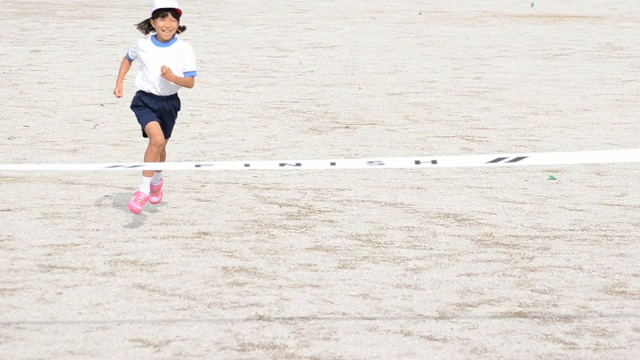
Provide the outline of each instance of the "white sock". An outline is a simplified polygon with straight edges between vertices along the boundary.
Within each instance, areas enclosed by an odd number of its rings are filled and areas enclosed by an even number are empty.
[[[138,190],[139,191],[147,195],[149,195],[150,191],[150,185],[152,177],[147,177],[143,176],[142,179],[140,186]]]
[[[163,178],[162,175],[162,171],[156,171],[151,179],[151,182],[149,182],[153,185],[156,185],[160,183],[161,182]]]

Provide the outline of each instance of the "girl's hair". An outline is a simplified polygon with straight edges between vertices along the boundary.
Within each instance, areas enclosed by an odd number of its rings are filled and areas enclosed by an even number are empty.
[[[136,28],[144,34],[147,35],[155,30],[151,24],[151,19],[165,18],[170,14],[180,23],[180,15],[175,9],[171,9],[167,8],[168,9],[158,9],[152,13],[151,17],[137,24],[136,23]],[[180,34],[186,30],[186,26],[179,26],[176,34]]]

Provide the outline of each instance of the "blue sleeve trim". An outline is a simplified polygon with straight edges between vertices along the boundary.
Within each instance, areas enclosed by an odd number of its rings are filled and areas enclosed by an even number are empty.
[[[193,77],[197,76],[197,71],[187,71],[189,72],[184,72],[183,75],[185,77]]]
[[[126,55],[125,55],[129,62],[133,62],[133,60],[134,59],[130,58],[128,51]]]

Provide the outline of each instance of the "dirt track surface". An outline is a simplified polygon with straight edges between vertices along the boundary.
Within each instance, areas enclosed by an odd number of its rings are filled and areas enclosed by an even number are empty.
[[[165,201],[135,216],[125,206],[139,182],[139,172],[93,172],[0,173],[0,358],[7,359],[189,359],[636,359],[640,351],[639,164],[464,169],[200,172],[166,171]],[[185,39],[194,47],[199,64],[196,88],[180,92],[184,107],[168,149],[170,161],[306,159],[567,151],[637,148],[640,110],[640,5],[634,1],[571,0],[566,2],[484,1],[480,4],[347,0],[320,2],[275,0],[267,2],[183,0]],[[17,1],[4,7],[4,41],[1,46],[0,163],[140,162],[145,146],[129,104],[136,67],[127,77],[125,98],[118,100],[111,94],[121,58],[138,37],[133,26],[147,15],[147,1]]]

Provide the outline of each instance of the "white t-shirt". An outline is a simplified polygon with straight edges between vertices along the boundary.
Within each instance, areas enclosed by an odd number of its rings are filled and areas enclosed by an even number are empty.
[[[140,69],[136,77],[136,86],[140,90],[157,95],[164,96],[175,94],[181,87],[161,77],[161,67],[164,65],[170,67],[174,74],[181,77],[194,77],[197,75],[196,62],[192,47],[186,42],[175,37],[169,43],[164,43],[159,41],[155,38],[155,34],[151,34],[146,37],[141,39],[133,46],[128,51],[126,55],[129,61],[133,62],[139,59],[140,63]]]

